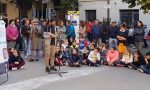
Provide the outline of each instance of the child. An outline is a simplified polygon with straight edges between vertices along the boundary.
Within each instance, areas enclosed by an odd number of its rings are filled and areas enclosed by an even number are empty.
[[[54,61],[55,65],[59,65],[62,66],[63,65],[62,54],[61,56],[61,51],[59,47],[57,47],[55,55],[55,63]]]
[[[107,60],[106,62],[107,53],[107,49],[106,44],[103,44],[102,47],[102,49],[100,53],[101,55],[102,64],[106,64]]]
[[[121,59],[123,54],[124,54],[126,47],[126,40],[128,36],[128,31],[126,29],[126,24],[125,26],[124,24],[120,26],[120,32],[119,30],[117,38],[118,40],[118,46],[119,44],[118,48],[119,54],[119,59]]]
[[[89,47],[90,51],[93,51],[95,48],[95,44],[91,44]]]
[[[128,67],[129,64],[133,62],[133,56],[130,50],[131,49],[126,49],[125,53],[124,53],[122,58],[120,62],[117,66],[121,65],[122,66]]]
[[[83,37],[80,37],[79,44],[79,52],[82,52],[83,48],[89,46],[88,44],[88,40],[87,42]]]
[[[134,30],[133,26],[129,26],[128,41],[129,46],[134,47]]]
[[[66,40],[65,39],[63,43],[62,44],[62,48],[63,46],[65,50],[68,45],[68,41]]]
[[[80,64],[82,64],[82,61],[80,55],[79,57],[78,49],[73,49],[73,52],[71,54],[68,62],[70,66],[75,67],[73,66],[77,67],[80,67]]]
[[[113,47],[108,51],[107,56],[107,61],[108,65],[112,66],[116,64],[116,60],[117,62],[119,58],[118,59],[119,55],[119,54],[115,47]]]
[[[11,52],[9,54],[9,70],[16,70],[22,68],[24,68],[22,67],[26,64],[25,63],[23,59],[20,55],[19,51],[15,50],[16,49],[11,49]]]
[[[142,65],[140,66],[142,71],[143,72],[149,74],[150,74],[150,52],[149,52],[147,53],[146,54],[146,59],[145,57],[146,63],[146,65]]]
[[[89,66],[93,66],[98,67],[101,65],[100,57],[99,48],[96,48],[92,51],[91,51],[88,57],[88,61],[87,61]]]
[[[82,63],[85,65],[87,65],[87,61],[89,53],[88,47],[84,47],[81,54],[82,59]]]
[[[79,49],[79,47],[76,42],[75,40],[70,47],[69,53],[72,53],[73,51],[73,49]]]
[[[139,69],[141,65],[145,65],[146,63],[144,59],[144,58],[139,51],[135,51],[133,55],[133,62],[129,64],[131,65],[127,66],[132,69],[132,68],[136,70],[140,70]]]
[[[67,64],[67,62],[69,59],[69,47],[67,46],[65,50],[64,47],[61,47],[61,51],[62,59],[64,64]]]

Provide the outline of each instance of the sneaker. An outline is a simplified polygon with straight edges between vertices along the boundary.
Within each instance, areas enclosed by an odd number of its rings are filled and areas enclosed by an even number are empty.
[[[50,67],[50,71],[57,71],[57,69],[53,66],[54,67]]]
[[[36,61],[39,61],[39,59],[36,59]]]
[[[137,71],[144,73],[145,72],[141,69],[137,69]]]
[[[27,59],[28,57],[29,56],[24,56],[24,59]]]
[[[46,66],[45,70],[48,74],[50,71],[51,70],[47,67]]]
[[[20,69],[24,69],[24,66],[23,66],[21,67],[20,68]]]
[[[79,67],[81,66],[78,64],[74,66]]]
[[[134,47],[133,45],[132,49],[136,49],[135,45]]]
[[[13,68],[10,70],[14,71],[18,69],[17,68]]]
[[[97,67],[101,66],[98,64],[93,65],[96,67]]]
[[[128,68],[132,69],[132,66],[128,66]]]
[[[33,62],[35,60],[31,58],[29,61],[29,62]]]

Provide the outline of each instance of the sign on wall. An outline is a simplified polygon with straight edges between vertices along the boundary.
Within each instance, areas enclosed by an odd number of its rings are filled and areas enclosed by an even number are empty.
[[[78,35],[79,28],[79,21],[80,23],[79,16],[80,12],[78,11],[69,11],[68,10],[67,15],[68,13],[67,20],[70,20],[71,21],[75,28],[76,35],[76,39],[78,42],[79,38],[79,33]]]

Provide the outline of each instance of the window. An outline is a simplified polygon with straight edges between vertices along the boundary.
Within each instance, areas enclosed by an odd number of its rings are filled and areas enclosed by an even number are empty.
[[[96,10],[86,10],[85,12],[86,16],[84,17],[86,17],[86,21],[91,20],[96,20]]]
[[[6,14],[7,13],[6,9],[7,11],[7,4],[1,3],[0,4],[0,14]]]
[[[128,25],[134,25],[136,22],[137,21],[139,20],[139,10],[137,9],[134,9],[130,10],[120,10],[120,17],[121,23],[124,23]]]

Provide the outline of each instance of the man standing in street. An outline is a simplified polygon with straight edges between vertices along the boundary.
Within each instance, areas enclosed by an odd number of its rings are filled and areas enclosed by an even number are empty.
[[[92,28],[92,40],[95,40],[96,41],[96,45],[101,45],[102,43],[102,34],[103,30],[102,26],[98,20],[95,20],[95,22]]]
[[[45,57],[44,55],[45,59],[45,63],[46,69],[45,68],[46,72],[50,73],[48,72],[52,71],[57,71],[57,70],[54,66],[55,55],[56,47],[56,43],[57,33],[56,29],[57,31],[56,26],[56,21],[52,21],[52,23],[51,27],[47,28],[44,32],[43,34],[44,40],[44,45]]]
[[[109,28],[109,48],[115,47],[116,49],[117,47],[117,42],[118,44],[117,40],[117,37],[116,37],[119,31],[119,28],[116,24],[116,22],[112,22],[111,26]]]

